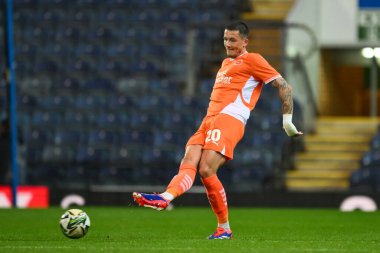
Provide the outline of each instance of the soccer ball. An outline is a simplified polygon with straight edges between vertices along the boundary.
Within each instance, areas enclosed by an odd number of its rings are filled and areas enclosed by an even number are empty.
[[[90,220],[88,215],[83,211],[79,209],[70,209],[65,212],[61,217],[59,222],[61,229],[63,233],[66,237],[74,239],[78,239],[84,236],[85,236],[89,229],[90,225]]]

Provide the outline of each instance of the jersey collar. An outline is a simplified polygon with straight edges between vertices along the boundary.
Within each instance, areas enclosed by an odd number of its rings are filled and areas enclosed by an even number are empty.
[[[233,61],[242,56],[248,53],[246,50],[245,52],[244,52],[238,56],[234,58],[229,58],[231,62],[232,61]]]

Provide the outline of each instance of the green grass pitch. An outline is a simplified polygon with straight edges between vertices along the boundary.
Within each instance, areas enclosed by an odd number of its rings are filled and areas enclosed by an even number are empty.
[[[206,237],[214,231],[216,224],[215,218],[210,208],[196,208],[178,207],[171,211],[163,211],[159,212],[149,209],[133,207],[82,207],[88,213],[91,219],[91,226],[87,235],[80,239],[68,239],[61,233],[58,223],[60,217],[64,210],[57,208],[26,210],[0,209],[0,252],[148,252],[198,253],[203,252],[255,252],[259,253],[316,252],[341,252],[353,253],[380,252],[380,212],[368,213],[358,212],[342,213],[337,210],[327,209],[230,208],[230,221],[234,234],[234,240],[207,240]]]

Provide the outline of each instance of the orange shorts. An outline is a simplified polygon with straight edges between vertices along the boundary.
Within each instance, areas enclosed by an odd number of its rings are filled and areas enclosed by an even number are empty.
[[[199,128],[195,134],[191,136],[186,145],[202,145],[204,149],[208,149],[213,150],[222,154],[229,160],[233,160],[233,153],[235,148],[237,144],[242,138],[244,134],[245,125],[239,120],[227,114],[220,114],[212,116],[206,116],[203,120]]]

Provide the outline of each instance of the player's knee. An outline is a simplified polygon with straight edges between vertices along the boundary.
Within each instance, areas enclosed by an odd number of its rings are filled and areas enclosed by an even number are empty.
[[[212,168],[206,164],[202,164],[202,162],[199,168],[199,174],[201,178],[206,178],[212,176],[216,174],[216,170]]]
[[[195,167],[197,167],[199,162],[199,159],[194,159],[194,157],[184,156],[182,159],[181,164],[187,164],[191,165]]]
[[[181,163],[184,164],[190,164],[194,166],[194,167],[198,167],[198,165],[200,160],[202,149],[202,147],[198,145],[192,145],[187,147],[184,157],[182,159]]]

